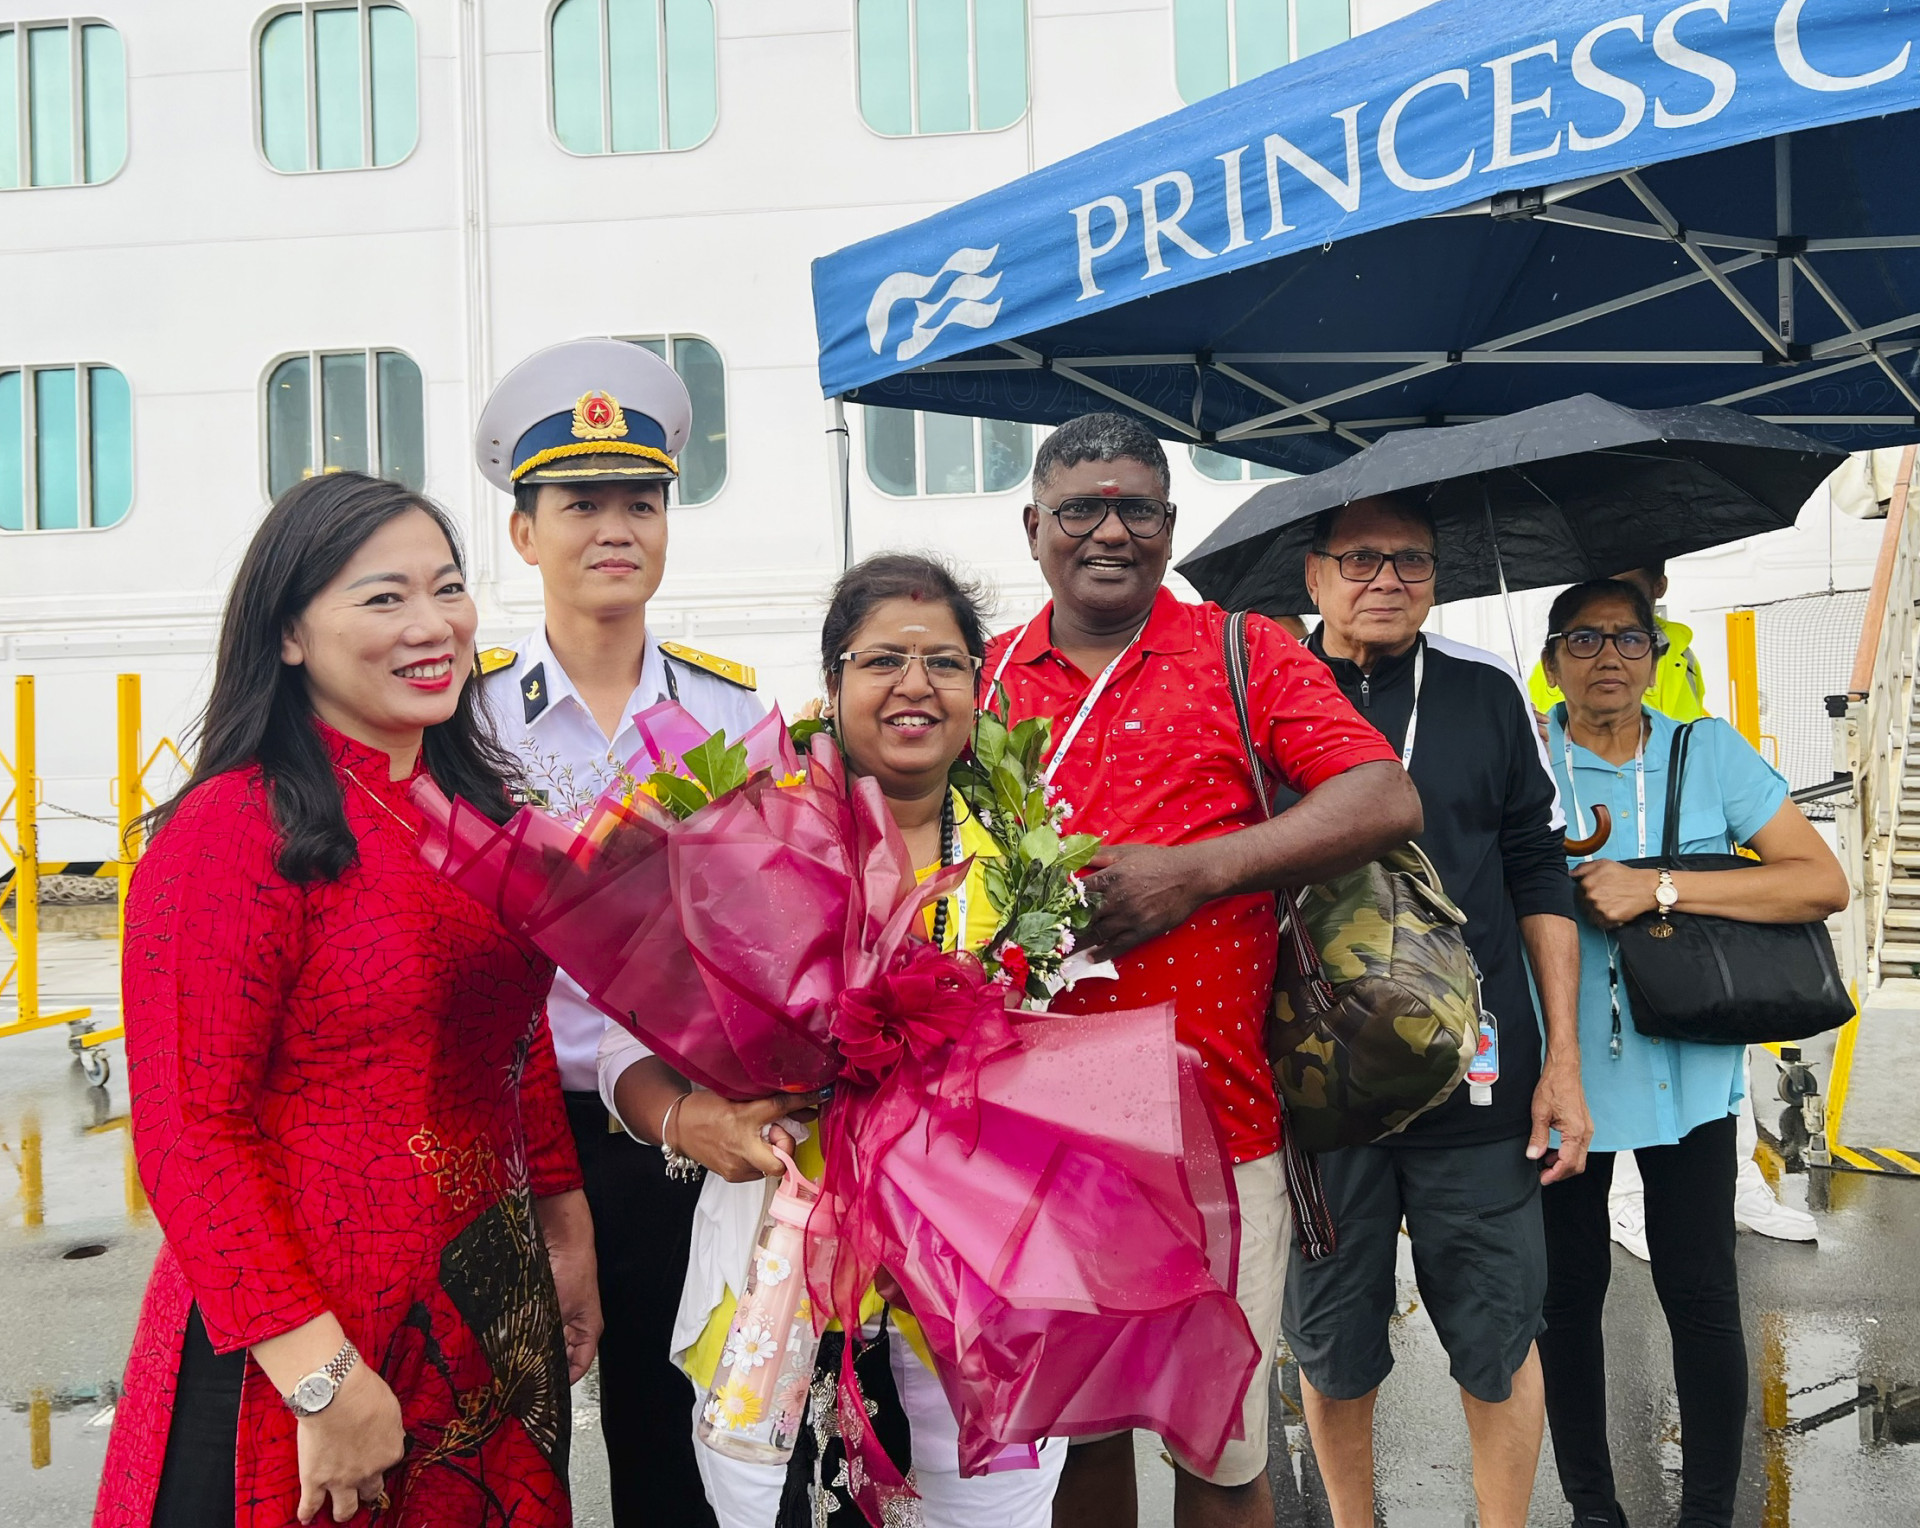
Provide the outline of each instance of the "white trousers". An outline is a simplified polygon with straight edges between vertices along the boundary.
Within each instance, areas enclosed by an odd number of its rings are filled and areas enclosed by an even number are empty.
[[[913,1471],[925,1528],[1050,1528],[1053,1499],[1067,1453],[1065,1439],[1048,1439],[1040,1447],[1038,1469],[1005,1471],[968,1479],[959,1475],[958,1424],[939,1381],[896,1333],[888,1345],[892,1372],[911,1431]],[[785,1467],[749,1464],[711,1450],[696,1440],[695,1455],[709,1502],[721,1528],[770,1528],[775,1521],[786,1474]],[[696,1424],[706,1396],[697,1394],[692,1415]]]

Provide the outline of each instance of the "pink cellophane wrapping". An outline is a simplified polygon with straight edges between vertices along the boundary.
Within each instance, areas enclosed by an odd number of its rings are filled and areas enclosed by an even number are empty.
[[[1171,1009],[1072,1017],[1020,1014],[974,960],[936,953],[925,942],[919,911],[965,872],[958,867],[920,886],[875,781],[847,779],[834,744],[818,738],[803,770],[776,715],[748,736],[751,781],[683,822],[646,797],[610,789],[579,827],[527,808],[502,827],[421,779],[413,795],[428,819],[420,855],[571,973],[597,1005],[689,1078],[736,1100],[833,1086],[822,1124],[827,1167],[808,1274],[820,1310],[853,1320],[870,1281],[919,1320],[959,1420],[962,1471],[980,1474],[1006,1446],[1137,1425],[1154,1429],[1203,1469],[1239,1434],[1240,1404],[1259,1352],[1232,1291],[1238,1238],[1231,1177],[1197,1086],[1198,1059],[1175,1041]],[[641,780],[704,739],[707,731],[670,703],[635,718],[646,746],[627,770]],[[905,1488],[869,1435],[859,1458],[872,1477],[858,1496],[870,1517]]]

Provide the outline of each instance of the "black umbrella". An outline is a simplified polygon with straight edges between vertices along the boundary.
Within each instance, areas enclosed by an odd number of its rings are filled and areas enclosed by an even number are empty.
[[[1318,513],[1366,497],[1402,492],[1422,500],[1434,515],[1440,544],[1435,599],[1449,601],[1604,577],[1792,524],[1810,494],[1845,458],[1845,451],[1733,410],[1708,404],[1637,412],[1586,394],[1483,422],[1394,433],[1327,471],[1269,485],[1247,501],[1178,568],[1203,595],[1226,607],[1275,615],[1311,612],[1303,571]]]

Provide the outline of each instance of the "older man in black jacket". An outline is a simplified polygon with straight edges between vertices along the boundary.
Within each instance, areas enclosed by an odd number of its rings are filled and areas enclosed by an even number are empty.
[[[1481,1528],[1524,1528],[1543,1433],[1544,1399],[1536,1339],[1546,1279],[1538,1187],[1581,1170],[1591,1129],[1580,1082],[1577,1036],[1578,945],[1555,791],[1518,677],[1491,655],[1420,631],[1432,604],[1437,550],[1431,517],[1413,500],[1369,498],[1323,516],[1305,575],[1324,622],[1308,642],[1358,709],[1401,753],[1426,809],[1422,845],[1467,918],[1466,938],[1481,972],[1483,1005],[1497,1029],[1498,1079],[1488,1088],[1460,1087],[1449,1100],[1381,1143],[1325,1154],[1320,1160],[1338,1235],[1336,1252],[1320,1262],[1291,1262],[1282,1327],[1301,1366],[1307,1420],[1337,1528],[1373,1525],[1372,1420],[1376,1390],[1393,1363],[1388,1342],[1398,1230],[1405,1219],[1420,1288],[1460,1387],[1471,1440]]]

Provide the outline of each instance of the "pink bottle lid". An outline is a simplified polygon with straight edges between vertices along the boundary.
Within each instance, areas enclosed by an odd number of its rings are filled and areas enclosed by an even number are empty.
[[[799,1169],[791,1157],[777,1146],[774,1150],[784,1164],[785,1171],[770,1203],[768,1213],[780,1223],[804,1229],[818,1198],[818,1188]]]

